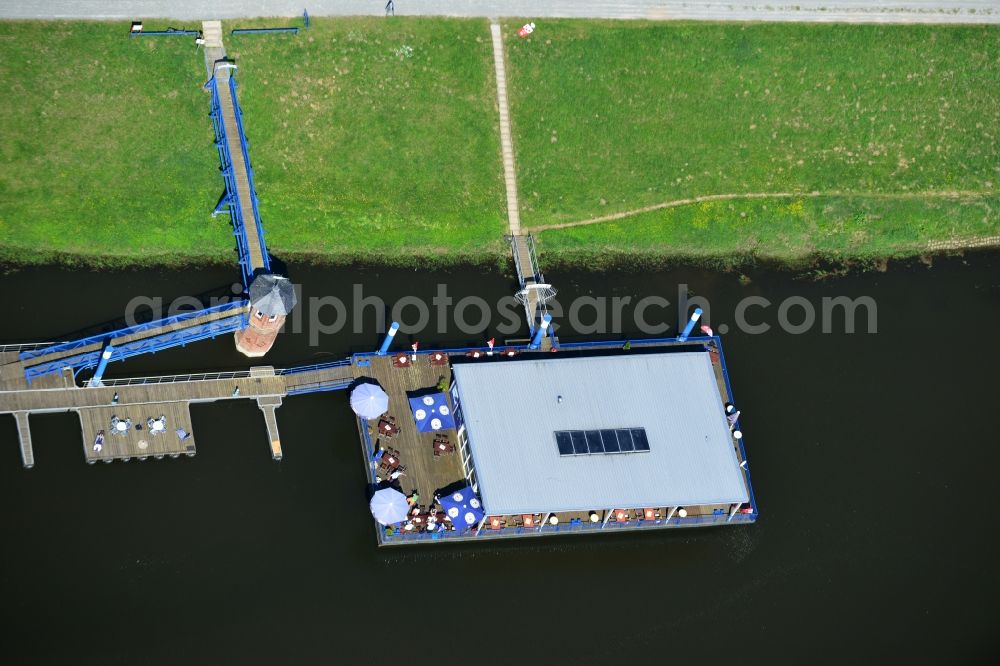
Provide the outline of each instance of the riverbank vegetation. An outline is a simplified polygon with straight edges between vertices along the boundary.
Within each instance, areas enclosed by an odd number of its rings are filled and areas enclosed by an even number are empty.
[[[764,258],[799,264],[814,257],[847,260],[921,254],[934,242],[1000,236],[1000,92],[1000,27],[894,26],[543,21],[528,40],[514,36],[518,21],[505,22],[509,87],[523,227],[537,234],[544,261],[626,262],[630,256],[741,262]],[[505,255],[506,218],[489,29],[486,20],[337,18],[316,20],[298,35],[230,36],[226,30],[226,48],[240,66],[237,76],[268,245],[285,260],[407,264],[497,260]],[[224,217],[209,217],[222,188],[209,120],[203,57],[187,37],[128,39],[123,23],[0,22],[0,81],[7,101],[0,108],[0,261],[135,265],[232,262],[235,248]],[[240,20],[243,27],[286,23]]]
[[[528,39],[509,39],[507,46],[523,225],[539,231],[545,253],[580,254],[631,252],[689,256],[760,256],[796,261],[815,255],[844,258],[920,254],[934,240],[1000,235],[1000,146],[1000,29],[987,27],[737,24],[547,21]]]

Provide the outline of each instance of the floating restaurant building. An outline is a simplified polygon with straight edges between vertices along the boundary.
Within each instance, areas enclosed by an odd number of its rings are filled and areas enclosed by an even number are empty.
[[[408,354],[404,363],[385,358],[355,357],[354,363],[369,364],[374,379],[387,387],[390,411],[408,401],[411,408],[444,380],[449,386],[446,422],[438,430],[421,433],[414,419],[393,419],[393,423],[359,421],[373,488],[395,485],[409,500],[405,519],[377,526],[379,544],[388,545],[439,540],[473,540],[629,529],[669,528],[754,522],[757,512],[738,420],[727,415],[725,407],[733,402],[718,337],[682,341],[675,339],[643,342],[560,344],[558,355],[520,348],[490,355],[478,349]],[[397,381],[405,375],[419,374],[426,365],[425,389],[405,390]],[[392,478],[400,465],[405,472]]]

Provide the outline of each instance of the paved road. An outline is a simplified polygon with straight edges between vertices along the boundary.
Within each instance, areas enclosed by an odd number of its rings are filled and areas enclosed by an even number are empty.
[[[704,20],[900,23],[1000,23],[1000,0],[717,0],[554,0],[547,2],[536,0],[395,0],[396,15],[424,15],[496,17],[518,16],[535,18],[560,17],[679,19]],[[360,15],[384,15],[385,0],[220,0],[208,3],[203,0],[115,0],[0,0],[0,18],[80,18],[124,20],[155,17],[196,20],[262,16],[297,16],[307,7],[311,16]]]

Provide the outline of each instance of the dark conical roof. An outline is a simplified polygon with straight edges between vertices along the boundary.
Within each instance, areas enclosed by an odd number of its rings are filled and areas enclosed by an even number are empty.
[[[267,316],[278,315],[287,315],[294,307],[296,303],[296,297],[293,284],[287,278],[271,274],[261,274],[256,277],[250,285],[249,294],[252,307]]]

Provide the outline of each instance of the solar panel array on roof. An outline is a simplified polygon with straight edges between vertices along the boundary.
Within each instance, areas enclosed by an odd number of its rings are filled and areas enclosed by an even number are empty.
[[[650,447],[644,428],[631,428],[629,429],[609,429],[582,431],[578,430],[572,431],[568,430],[555,432],[556,444],[560,455],[577,455],[627,453],[649,451]]]

